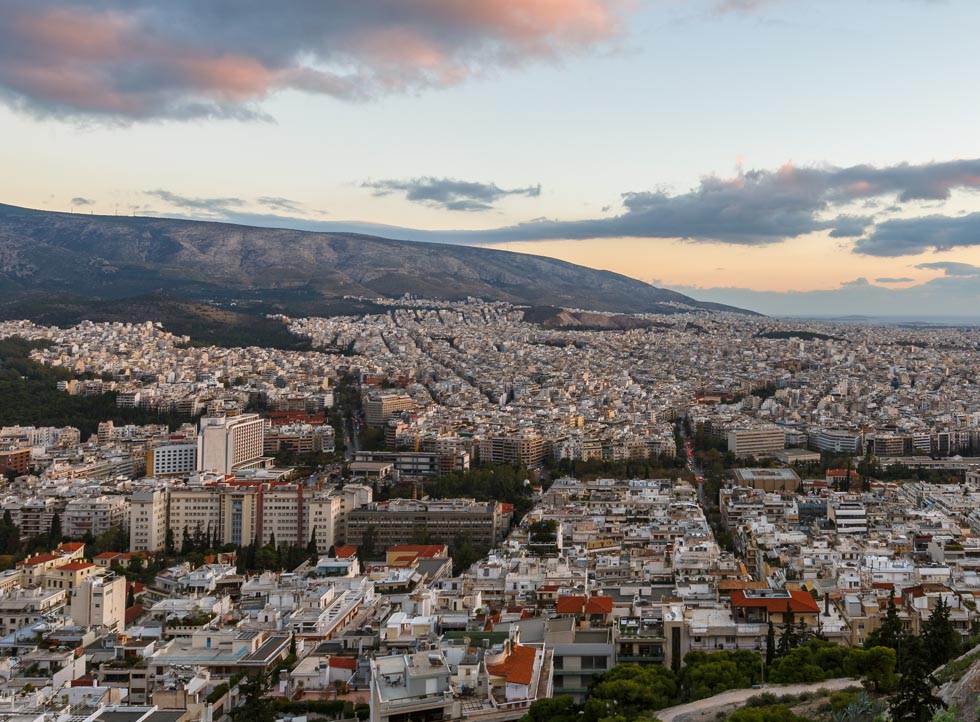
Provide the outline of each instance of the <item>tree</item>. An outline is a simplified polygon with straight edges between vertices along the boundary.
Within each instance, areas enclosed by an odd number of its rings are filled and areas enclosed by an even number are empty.
[[[862,678],[876,692],[887,692],[894,688],[897,678],[895,674],[896,660],[895,650],[881,645],[867,650],[852,648],[845,661],[844,670],[847,675]]]
[[[766,642],[765,664],[768,668],[772,663],[776,654],[775,629],[771,619],[769,618]]]
[[[62,538],[62,528],[60,516],[59,512],[55,512],[52,517],[49,532],[49,544],[53,546],[60,543]]]
[[[934,681],[932,677],[924,643],[919,637],[910,636],[903,640],[900,661],[900,677],[896,693],[891,698],[889,708],[893,722],[930,722],[935,711],[944,708],[944,703],[933,693]]]
[[[173,529],[168,526],[165,536],[165,552],[168,557],[176,556],[176,549]]]
[[[372,560],[376,553],[377,532],[373,524],[367,524],[362,535],[361,543],[358,549],[358,556],[361,562]]]
[[[602,676],[593,686],[589,698],[584,706],[583,722],[597,722],[601,719],[612,716],[621,717],[626,720],[634,720],[649,713],[669,706],[677,700],[679,689],[676,676],[671,670],[656,666],[643,667],[634,664],[618,665]]]
[[[950,621],[950,608],[941,595],[930,616],[923,625],[921,636],[929,669],[935,669],[958,655],[962,644],[961,636]]]
[[[244,703],[236,709],[231,711],[230,715],[235,722],[275,722],[276,716],[272,706],[263,696],[269,688],[269,677],[263,672],[254,676],[247,676],[239,682],[239,691]]]
[[[793,615],[789,600],[787,601],[786,610],[784,616],[783,629],[778,643],[777,654],[780,657],[784,657],[793,649],[799,645],[793,623]]]
[[[899,617],[895,601],[894,590],[891,589],[885,619],[879,627],[870,633],[865,643],[865,648],[871,648],[877,646],[882,646],[897,650],[900,646],[904,632],[902,621]]]
[[[135,605],[135,594],[134,583],[128,581],[126,582],[127,588],[127,592],[126,607],[129,608]]]
[[[527,712],[520,720],[520,722],[577,722],[579,718],[578,708],[571,696],[564,695],[551,698],[542,698],[532,703]]]
[[[21,546],[19,529],[13,523],[11,514],[9,510],[5,510],[3,514],[2,522],[0,522],[0,553],[14,555],[19,551]]]
[[[314,561],[318,558],[318,548],[316,536],[316,529],[314,528],[311,533],[311,536],[306,548],[307,555]]]

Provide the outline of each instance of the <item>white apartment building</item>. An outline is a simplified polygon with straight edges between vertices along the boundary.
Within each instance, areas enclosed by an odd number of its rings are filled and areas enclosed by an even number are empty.
[[[353,484],[340,491],[319,492],[299,484],[227,484],[217,483],[194,488],[174,487],[167,490],[134,494],[130,519],[131,550],[154,550],[163,548],[168,528],[179,551],[186,532],[193,537],[199,530],[222,544],[248,544],[257,538],[263,544],[268,543],[274,534],[276,541],[306,546],[315,530],[318,552],[325,553],[343,538],[345,510],[358,508],[371,501],[371,488]]]
[[[73,623],[82,626],[101,626],[111,630],[122,631],[125,621],[126,597],[126,578],[110,573],[105,575],[87,577],[73,592],[70,608],[70,613]]]
[[[854,495],[834,494],[827,502],[828,519],[834,524],[838,534],[844,534],[867,533],[868,529],[865,505]]]
[[[739,457],[767,455],[785,449],[785,433],[781,427],[759,427],[757,428],[743,428],[730,430],[727,435],[728,449]]]
[[[812,431],[809,436],[809,444],[814,450],[838,453],[860,453],[862,445],[862,436],[860,432],[841,429],[826,428]]]
[[[164,443],[146,451],[146,475],[152,477],[171,476],[187,474],[196,470],[198,444],[191,442]]]
[[[201,419],[197,445],[197,470],[226,474],[245,469],[258,468],[264,465],[263,446],[265,421],[256,414],[242,414],[229,416],[208,416]]]
[[[125,496],[87,496],[69,501],[62,516],[62,526],[64,535],[74,538],[83,537],[87,533],[97,536],[119,526],[126,527],[129,521],[129,504]]]
[[[167,493],[161,489],[151,491],[137,491],[130,498],[130,551],[158,551],[164,549],[166,541],[167,519]]]

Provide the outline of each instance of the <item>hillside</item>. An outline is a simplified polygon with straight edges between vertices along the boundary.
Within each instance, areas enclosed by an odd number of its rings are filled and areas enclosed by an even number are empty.
[[[345,295],[396,297],[406,293],[454,300],[472,296],[523,304],[583,308],[597,311],[675,313],[677,302],[692,308],[738,310],[707,303],[621,275],[542,257],[474,247],[402,241],[355,234],[318,233],[161,218],[101,216],[47,212],[0,204],[0,305],[16,300],[23,309],[38,292],[67,294],[77,299],[115,299],[161,295],[247,311],[277,310],[295,314],[319,313]]]

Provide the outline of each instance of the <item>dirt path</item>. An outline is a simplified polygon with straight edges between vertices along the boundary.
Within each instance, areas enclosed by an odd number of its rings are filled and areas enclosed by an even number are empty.
[[[751,697],[767,692],[777,695],[793,695],[821,690],[834,691],[861,685],[856,679],[842,678],[815,683],[772,686],[768,685],[762,688],[733,690],[693,702],[664,709],[656,712],[656,718],[662,722],[695,722],[699,720],[712,718],[718,711],[730,711],[741,706]]]

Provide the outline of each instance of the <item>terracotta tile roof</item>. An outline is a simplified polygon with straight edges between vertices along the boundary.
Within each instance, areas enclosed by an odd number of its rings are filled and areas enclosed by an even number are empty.
[[[556,607],[557,614],[581,614],[585,606],[585,597],[580,595],[566,595],[557,598]]]
[[[329,661],[329,666],[354,671],[357,669],[357,659],[348,657],[332,656]]]
[[[74,552],[84,549],[85,544],[81,542],[69,542],[60,544],[55,551]]]
[[[732,607],[753,608],[763,608],[770,612],[785,612],[788,604],[791,612],[805,612],[816,613],[820,611],[818,605],[809,592],[797,590],[788,591],[790,597],[748,597],[743,590],[735,590],[731,592]]]
[[[604,596],[594,596],[587,598],[582,595],[567,595],[558,597],[556,605],[556,610],[558,614],[608,614],[612,612],[613,608],[613,601],[612,597]]]
[[[399,553],[413,553],[420,558],[436,558],[448,552],[446,545],[434,544],[436,545],[396,545],[389,548],[389,551]]]
[[[123,556],[121,552],[104,552],[94,556],[93,559],[110,559]]]
[[[18,566],[30,567],[57,560],[62,558],[60,556],[52,554],[39,554],[18,563]]]
[[[355,556],[357,552],[357,546],[353,545],[342,545],[335,548],[335,558],[342,559],[349,558]]]
[[[145,610],[142,605],[137,604],[127,608],[125,611],[125,625],[129,625],[133,623],[143,615]]]
[[[494,665],[487,665],[487,670],[490,675],[505,677],[508,683],[523,685],[530,685],[533,677],[534,663],[536,656],[536,648],[515,645],[508,656],[502,663]]]
[[[84,569],[91,568],[95,566],[91,563],[87,562],[73,562],[63,565],[58,569],[68,571],[79,571]]]
[[[613,598],[606,596],[593,596],[588,599],[585,606],[585,612],[590,615],[599,614],[610,614],[613,610]]]

